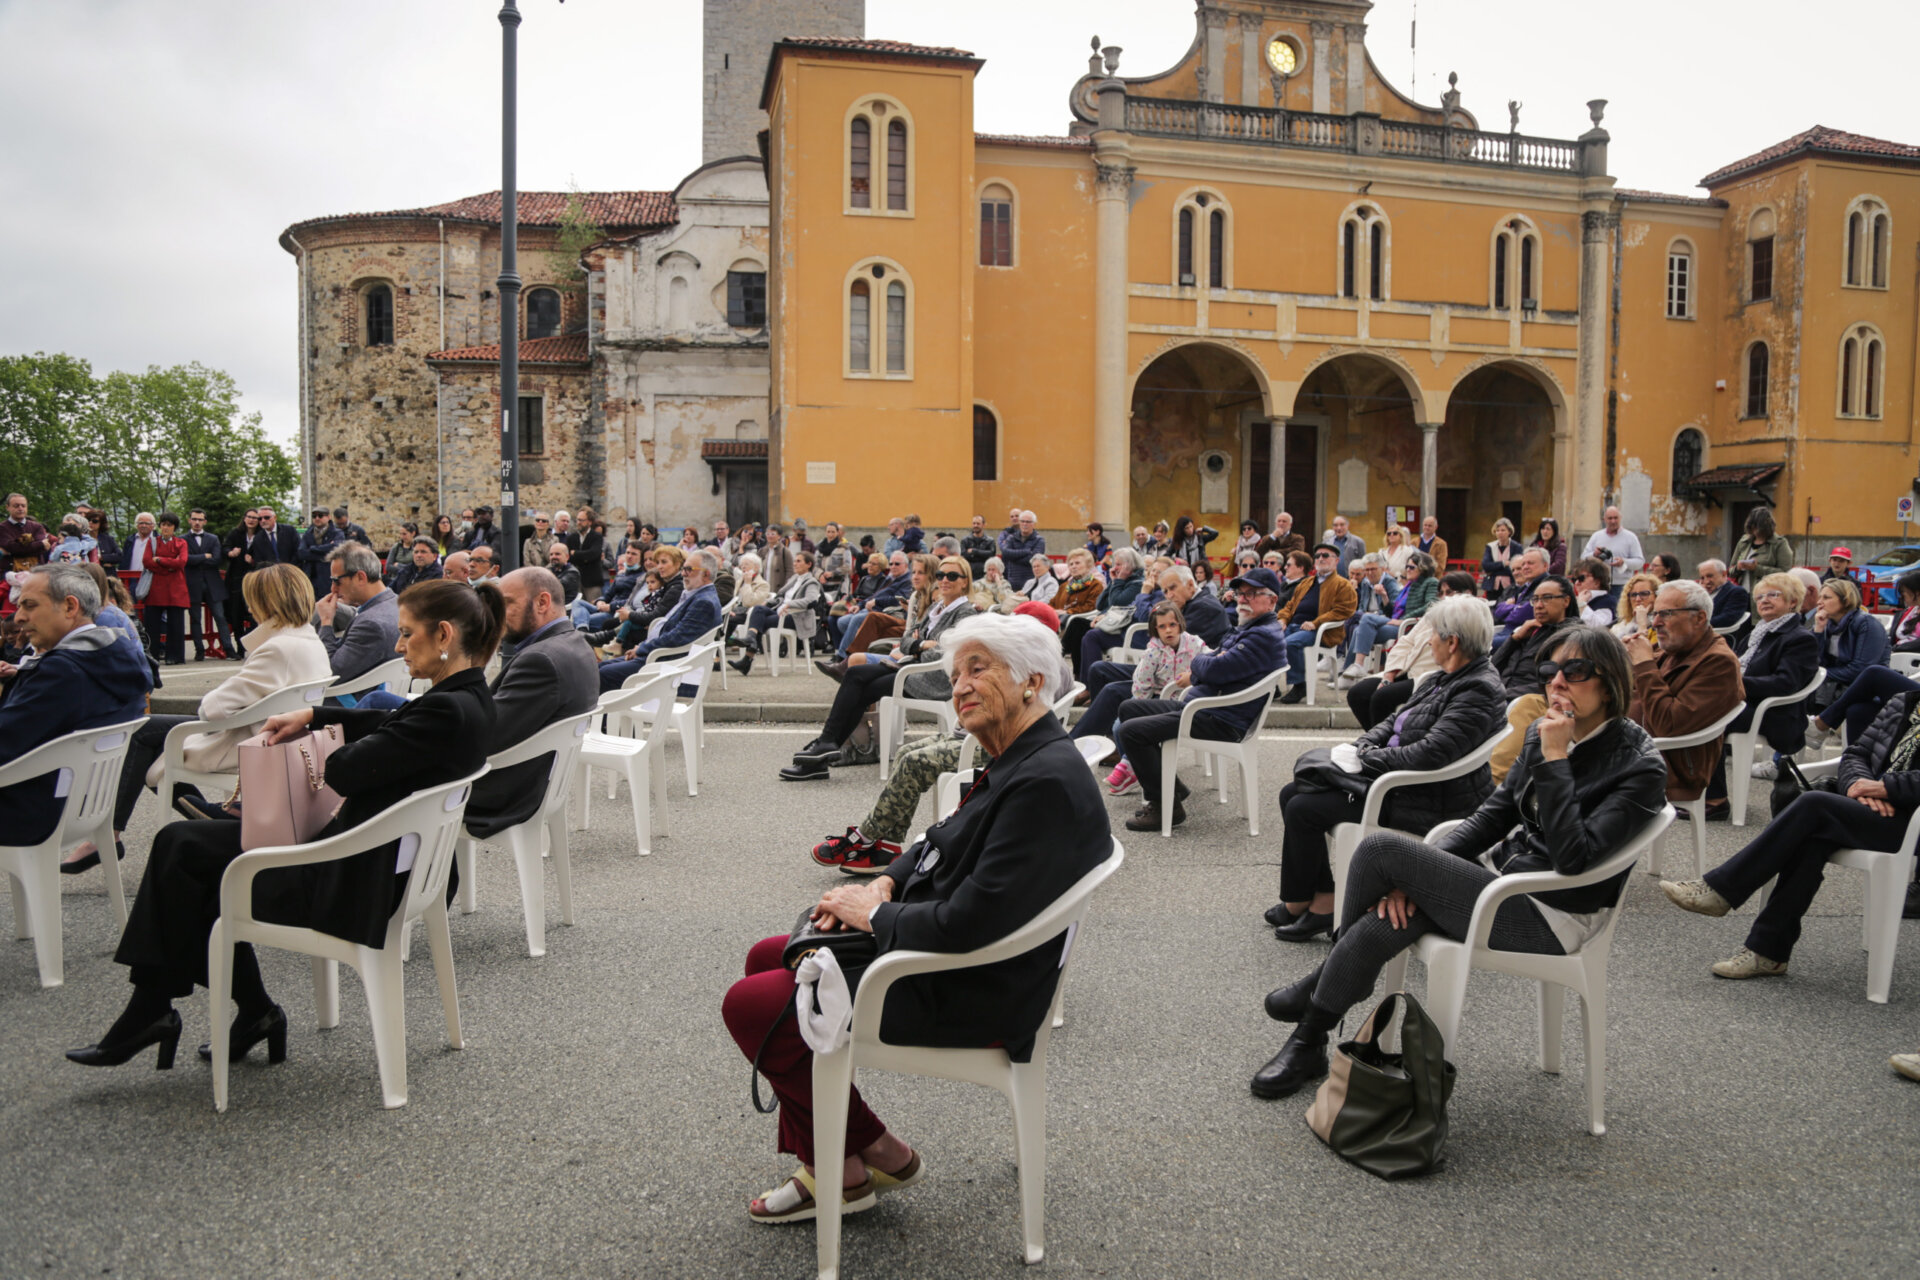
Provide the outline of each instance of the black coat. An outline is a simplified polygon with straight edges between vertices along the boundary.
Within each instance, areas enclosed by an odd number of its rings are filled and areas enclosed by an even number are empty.
[[[1920,768],[1897,772],[1886,772],[1893,751],[1905,733],[1920,693],[1907,693],[1891,699],[1882,707],[1865,733],[1843,753],[1838,769],[1838,786],[1843,795],[1853,782],[1878,780],[1885,784],[1888,802],[1907,814],[1920,805]]]
[[[1749,710],[1764,699],[1788,694],[1806,687],[1819,667],[1820,641],[1795,614],[1789,624],[1759,639],[1741,677]],[[1794,753],[1804,748],[1808,713],[1804,702],[1776,706],[1768,712],[1761,725],[1761,732],[1773,750]],[[1731,732],[1744,732],[1751,728],[1751,709],[1732,724]]]
[[[924,871],[919,845],[902,854],[884,873],[895,881],[893,901],[876,909],[872,926],[882,953],[898,949],[960,954],[988,945],[1026,924],[1112,853],[1106,807],[1088,769],[1057,720],[1049,715],[1038,720],[988,766],[962,806],[927,831],[926,848],[938,855]],[[990,966],[903,979],[889,991],[880,1031],[885,1042],[938,1047],[980,1047],[1001,1041],[1015,1061],[1027,1061],[1041,1020],[1048,1015],[1058,976],[1062,942],[1058,937],[1024,954]]]
[[[1538,674],[1539,656],[1554,636],[1570,625],[1578,625],[1568,620],[1557,624],[1543,624],[1534,632],[1518,641],[1509,639],[1496,651],[1492,659],[1494,668],[1501,678],[1509,698],[1542,693],[1545,687]]]
[[[328,758],[325,781],[346,799],[338,815],[315,839],[324,839],[353,828],[421,790],[471,774],[483,765],[494,736],[494,710],[482,671],[470,669],[446,678],[420,697],[391,711],[321,707],[314,709],[313,726],[341,725],[347,743]],[[266,872],[256,881],[256,911],[262,920],[306,926],[368,947],[382,947],[395,906],[398,841],[340,861]]]
[[[1372,779],[1394,770],[1430,771],[1455,762],[1481,746],[1505,723],[1507,693],[1488,659],[1479,658],[1457,672],[1439,672],[1422,683],[1409,702],[1362,737],[1357,744],[1363,773]],[[1422,834],[1438,823],[1464,817],[1476,809],[1494,789],[1489,767],[1484,764],[1472,774],[1452,781],[1397,788],[1390,794],[1383,816],[1390,827]],[[1402,744],[1387,746],[1397,729]]]
[[[194,533],[190,531],[181,535],[188,547],[188,558],[185,573],[190,593],[197,599],[203,594],[205,599],[215,603],[225,602],[227,594],[221,572],[225,563],[224,546],[219,536],[209,531]]]
[[[1540,747],[1538,722],[1528,727],[1522,750],[1499,788],[1461,825],[1434,843],[1437,848],[1471,860],[1491,849],[1494,868],[1502,874],[1550,871],[1577,875],[1621,850],[1666,803],[1667,767],[1646,730],[1618,715],[1561,761],[1545,761]],[[1630,868],[1607,881],[1574,889],[1548,891],[1535,895],[1541,903],[1570,913],[1584,914],[1616,906],[1631,872]]]
[[[487,745],[489,755],[505,751],[558,721],[591,710],[599,696],[597,658],[570,621],[562,619],[551,624],[553,629],[530,643],[521,643],[490,686],[495,714],[494,736]],[[531,818],[544,798],[554,756],[550,754],[490,773],[477,784],[464,821],[467,830],[485,839]]]

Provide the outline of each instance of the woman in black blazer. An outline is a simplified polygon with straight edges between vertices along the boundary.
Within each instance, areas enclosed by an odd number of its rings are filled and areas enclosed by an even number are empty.
[[[1797,610],[1800,583],[1789,574],[1779,571],[1762,578],[1753,588],[1753,607],[1757,622],[1739,655],[1746,709],[1729,728],[1729,735],[1751,730],[1754,710],[1763,700],[1805,689],[1820,665],[1820,640],[1804,623]],[[1795,754],[1807,745],[1808,717],[1806,703],[1777,705],[1768,711],[1760,726],[1761,734],[1776,754]],[[1723,740],[1721,758],[1705,792],[1709,820],[1721,820],[1729,816],[1726,768],[1752,768],[1752,761],[1729,762],[1730,745]],[[1772,777],[1776,766],[1771,759],[1757,776]]]
[[[995,942],[1029,922],[1111,854],[1107,809],[1086,765],[1049,709],[1061,675],[1055,632],[1034,619],[987,614],[967,619],[951,633],[945,662],[960,723],[993,759],[951,814],[871,881],[834,888],[821,897],[814,919],[823,925],[872,932],[882,954],[895,949],[961,954]],[[886,1043],[942,1047],[1004,1046],[1014,1061],[1027,1061],[1054,994],[1063,946],[1058,937],[1021,956],[989,966],[904,979],[889,990],[880,1031]],[[728,991],[721,1012],[743,1054],[758,1061],[780,1102],[779,1150],[799,1156],[803,1169],[750,1204],[749,1214],[763,1223],[814,1218],[812,1056],[795,1023],[784,1015],[795,999],[795,978],[781,963],[787,937],[774,935],[749,950],[745,976]],[[845,1212],[869,1208],[877,1191],[894,1189],[920,1178],[921,1158],[874,1117],[856,1090],[852,1093],[844,1170]]]
[[[318,727],[339,724],[346,742],[327,761],[326,780],[345,800],[340,812],[315,839],[324,839],[361,825],[421,790],[472,774],[484,764],[495,715],[482,670],[499,642],[504,620],[504,600],[494,583],[473,586],[441,580],[414,585],[400,597],[397,651],[406,658],[412,676],[434,682],[428,693],[390,712],[319,707],[272,718],[264,726],[272,741],[285,742]],[[172,823],[158,833],[115,960],[130,967],[134,991],[128,1007],[98,1043],[66,1054],[72,1061],[91,1066],[118,1066],[149,1045],[159,1044],[158,1068],[170,1069],[183,1024],[170,1003],[207,984],[207,942],[219,913],[220,886],[225,870],[241,853],[241,823],[230,819]],[[343,860],[267,871],[255,881],[254,911],[260,920],[318,930],[364,946],[380,948],[409,876],[397,871],[398,841]],[[230,1053],[237,1062],[255,1044],[267,1039],[271,1062],[284,1060],[287,1019],[264,988],[252,947],[235,945],[232,992],[238,1006]]]

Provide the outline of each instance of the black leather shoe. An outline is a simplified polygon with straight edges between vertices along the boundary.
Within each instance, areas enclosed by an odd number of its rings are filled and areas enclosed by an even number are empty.
[[[1275,938],[1291,942],[1306,942],[1324,934],[1332,933],[1333,917],[1331,913],[1315,913],[1310,910],[1298,917],[1290,924],[1275,929]]]
[[[1920,919],[1920,882],[1908,885],[1903,906],[1902,916],[1906,919]]]
[[[168,1070],[172,1068],[182,1030],[182,1021],[177,1011],[169,1009],[165,1015],[126,1040],[116,1043],[100,1043],[80,1049],[66,1051],[65,1055],[69,1060],[81,1065],[105,1067],[122,1065],[150,1045],[159,1045],[155,1069]]]
[[[793,758],[796,764],[812,760],[825,761],[837,756],[841,749],[840,744],[831,742],[822,737],[812,741],[795,753]]]
[[[831,775],[830,767],[825,760],[798,761],[793,765],[780,771],[778,776],[783,780],[794,781],[827,780]]]
[[[1310,1005],[1310,1000],[1321,975],[1322,967],[1317,966],[1312,972],[1289,986],[1274,990],[1265,997],[1264,1006],[1269,1017],[1281,1022],[1298,1022],[1306,1013]]]
[[[1283,901],[1268,908],[1264,914],[1264,918],[1269,925],[1276,927],[1282,927],[1290,924],[1298,918],[1287,907]]]
[[[1305,1033],[1297,1028],[1273,1059],[1258,1071],[1250,1082],[1251,1092],[1257,1097],[1274,1099],[1288,1096],[1326,1076],[1329,1070],[1329,1060],[1324,1033]]]
[[[1278,698],[1278,702],[1283,705],[1294,705],[1304,702],[1306,697],[1306,690],[1304,684],[1292,688]]]
[[[60,863],[60,870],[62,875],[77,875],[100,865],[100,856],[97,849],[80,858]],[[116,850],[117,860],[124,861],[125,851],[123,842],[116,839]]]
[[[264,1041],[268,1044],[270,1066],[284,1063],[286,1056],[288,1021],[283,1008],[275,1003],[269,1012],[243,1025],[237,1019],[230,1033],[229,1063],[242,1062],[254,1046]],[[212,1062],[211,1043],[202,1043],[198,1049],[198,1055],[202,1061]]]
[[[750,674],[753,661],[753,655],[750,650],[739,659],[731,661],[727,664],[733,669],[744,676]]]
[[[845,660],[831,660],[821,659],[814,662],[816,669],[837,683],[843,683],[848,664]]]

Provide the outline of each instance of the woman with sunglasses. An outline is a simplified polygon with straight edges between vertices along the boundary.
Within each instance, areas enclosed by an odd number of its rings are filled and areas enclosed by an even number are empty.
[[[1632,670],[1622,643],[1602,629],[1575,626],[1557,637],[1539,668],[1547,687],[1548,711],[1527,730],[1524,749],[1498,789],[1462,824],[1431,843],[1400,832],[1380,832],[1361,841],[1349,869],[1341,928],[1325,962],[1294,983],[1265,997],[1268,1015],[1296,1027],[1277,1055],[1251,1079],[1252,1092],[1263,1098],[1287,1097],[1328,1073],[1328,1036],[1348,1010],[1369,996],[1386,964],[1428,932],[1464,940],[1478,895],[1500,875],[1531,872],[1580,873],[1616,854],[1663,810],[1667,768],[1647,732],[1626,718],[1632,695]],[[1575,951],[1604,924],[1603,914],[1619,905],[1630,872],[1577,889],[1548,890],[1507,900],[1496,913],[1487,945],[1497,950],[1560,956]]]
[[[838,755],[871,704],[890,694],[901,664],[919,667],[907,679],[904,691],[908,698],[931,700],[950,698],[952,689],[940,665],[941,639],[953,626],[977,612],[968,598],[971,586],[971,566],[960,556],[947,556],[933,566],[933,598],[893,651],[878,657],[870,651],[865,662],[847,667],[820,735],[794,756],[793,767],[780,771],[784,780],[814,780],[827,778],[830,764]]]

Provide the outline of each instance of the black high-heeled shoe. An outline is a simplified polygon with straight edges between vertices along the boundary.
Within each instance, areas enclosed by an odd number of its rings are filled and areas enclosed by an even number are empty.
[[[77,875],[100,865],[99,851],[97,849],[78,859],[60,863],[60,870],[62,875]],[[116,858],[123,863],[125,856],[124,843],[116,838]]]
[[[165,1015],[127,1039],[116,1044],[103,1042],[80,1049],[66,1051],[65,1055],[69,1060],[81,1065],[107,1067],[122,1065],[149,1046],[157,1044],[159,1048],[156,1063],[156,1070],[170,1070],[173,1066],[183,1024],[177,1011],[169,1009]]]
[[[264,1040],[268,1045],[268,1063],[276,1066],[286,1060],[288,1023],[284,1009],[275,1003],[269,1012],[242,1026],[237,1019],[230,1033],[229,1063],[242,1062],[253,1047]],[[198,1048],[198,1056],[203,1061],[212,1062],[212,1048],[210,1043],[203,1043]]]

